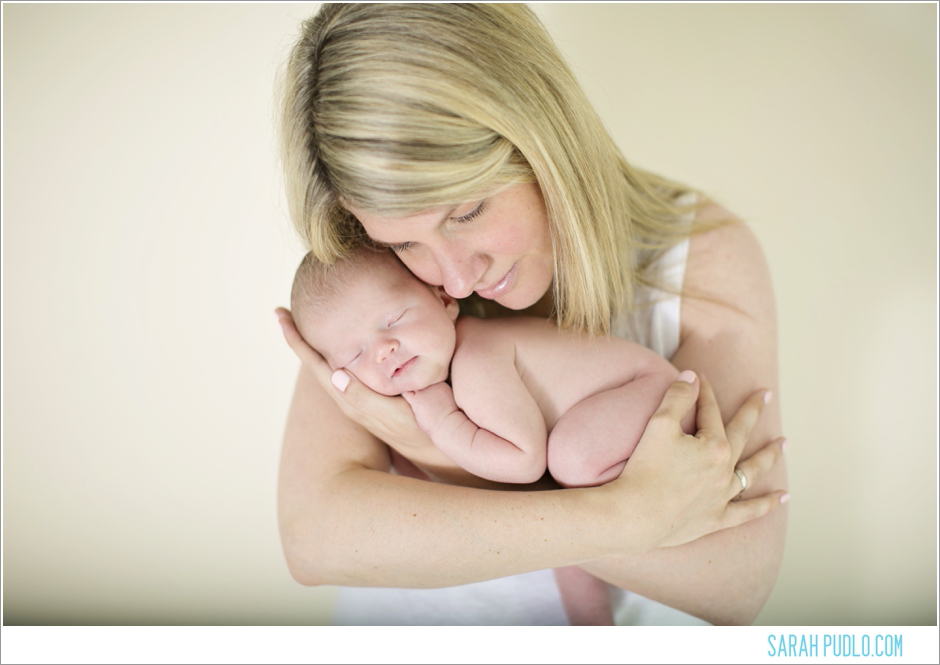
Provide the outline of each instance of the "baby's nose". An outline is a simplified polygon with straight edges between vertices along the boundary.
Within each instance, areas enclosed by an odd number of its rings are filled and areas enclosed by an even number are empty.
[[[376,362],[382,363],[393,353],[397,351],[398,345],[397,340],[389,338],[390,339],[384,339],[379,341],[376,356]]]

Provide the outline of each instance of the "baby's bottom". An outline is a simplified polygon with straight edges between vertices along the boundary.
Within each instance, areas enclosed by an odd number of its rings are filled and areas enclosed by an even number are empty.
[[[569,409],[556,423],[549,435],[547,453],[548,470],[556,482],[563,487],[582,487],[602,485],[619,477],[643,434],[650,419],[659,406],[666,391],[679,372],[669,367],[663,371],[652,371],[616,388],[590,396]],[[687,433],[695,433],[695,408],[682,419],[682,429]]]
[[[665,391],[678,373],[672,368],[659,372],[652,372],[618,388],[591,396],[572,407],[556,424],[549,436],[548,451],[548,468],[555,481],[564,487],[579,487],[600,485],[618,478],[646,428],[648,421],[660,404]],[[607,584],[576,565],[553,569],[565,610],[572,625],[613,625],[612,609]],[[689,434],[694,431],[694,408],[682,421],[683,430]]]
[[[572,626],[602,625],[613,625],[612,607],[606,584],[578,566],[570,566],[553,570],[561,596],[564,609]]]

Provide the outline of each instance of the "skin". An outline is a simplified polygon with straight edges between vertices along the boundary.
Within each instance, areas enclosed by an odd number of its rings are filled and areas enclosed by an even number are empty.
[[[543,568],[580,565],[613,584],[632,590],[718,624],[751,624],[772,589],[782,554],[787,511],[780,509],[786,480],[777,400],[764,407],[766,389],[776,390],[776,326],[770,282],[763,256],[748,229],[740,222],[694,237],[691,243],[685,286],[734,307],[734,311],[706,300],[683,299],[680,348],[671,361],[679,369],[696,369],[699,379],[672,384],[620,478],[598,488],[516,492],[451,487],[388,474],[394,450],[432,478],[486,488],[494,486],[468,476],[443,457],[418,427],[405,400],[379,396],[352,378],[341,392],[331,385],[332,370],[298,335],[286,310],[278,310],[286,338],[303,362],[289,416],[281,462],[279,516],[284,550],[292,574],[300,583],[423,587],[448,586]],[[544,206],[523,194],[492,209],[488,213],[515,210],[515,225],[498,225],[484,213],[458,225],[444,209],[404,218],[370,218],[366,212],[353,210],[373,238],[389,243],[416,242],[399,256],[420,277],[456,295],[474,290],[488,293],[517,265],[510,287],[497,294],[497,302],[518,309],[540,302],[547,290]],[[681,432],[680,419],[696,404],[698,431],[694,437]],[[410,236],[383,234],[381,222],[401,222]],[[749,479],[749,488],[739,502],[740,483],[733,472],[736,462]],[[725,214],[715,206],[703,216]],[[405,255],[416,249],[413,266]]]
[[[534,483],[547,471],[563,486],[596,485],[618,477],[664,392],[679,373],[664,359],[634,342],[614,337],[594,338],[558,330],[553,322],[531,316],[484,319],[460,317],[458,303],[439,286],[430,287],[417,279],[391,256],[371,253],[360,254],[344,266],[338,292],[314,306],[295,311],[303,337],[334,369],[350,373],[371,390],[385,396],[403,395],[415,413],[418,425],[449,458],[478,477],[505,483]],[[693,432],[694,416],[691,410],[682,426],[685,432]],[[583,446],[582,432],[589,432],[590,447]]]
[[[714,388],[723,419],[727,421],[758,384],[778,392],[776,315],[770,275],[761,248],[749,229],[740,222],[692,238],[686,275],[686,285],[709,297],[735,308],[739,312],[703,299],[682,299],[680,345],[671,361],[679,370],[692,369],[707,377]],[[628,559],[596,561],[584,568],[612,583],[630,581],[625,587],[718,624],[752,624],[772,591],[783,555],[787,518],[786,506],[761,519],[708,535],[682,547],[661,549]],[[781,440],[780,400],[774,398],[765,408],[745,444],[741,458],[745,458],[771,439]],[[781,460],[756,479],[748,473],[749,485],[742,497],[752,497],[788,486],[785,462]],[[699,215],[706,220],[727,218],[728,212],[713,204]]]
[[[347,204],[348,209],[358,218],[372,239],[393,248],[412,273],[427,284],[440,285],[453,298],[464,298],[474,292],[507,308],[517,310],[530,307],[542,298],[550,287],[553,271],[552,247],[544,203],[538,186],[532,183],[509,187],[486,199],[446,208],[436,208],[416,215],[401,217],[383,217]]]
[[[323,302],[294,311],[303,336],[334,370],[342,369],[382,396],[403,394],[422,429],[450,459],[481,478],[510,483],[532,483],[541,478],[548,467],[554,479],[565,487],[598,485],[618,477],[663,394],[678,373],[666,360],[637,344],[614,337],[595,339],[559,331],[553,322],[535,317],[486,319],[460,317],[458,303],[439,287],[428,287],[390,257],[369,252],[344,265],[340,290]],[[607,585],[575,565],[554,570],[562,602],[572,625],[613,625]],[[693,431],[694,412],[689,411],[683,430]],[[584,448],[581,434],[589,430],[592,447]]]
[[[392,264],[360,261],[348,269],[356,273],[347,278],[340,295],[301,317],[301,330],[305,339],[321,353],[331,368],[348,370],[367,386],[379,394],[391,396],[422,389],[447,380],[456,344],[455,320],[458,313],[458,303],[437,288],[431,289],[409,276],[401,274]]]

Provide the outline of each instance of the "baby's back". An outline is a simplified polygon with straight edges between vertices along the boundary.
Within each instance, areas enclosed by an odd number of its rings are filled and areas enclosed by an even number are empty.
[[[490,362],[513,362],[525,385],[536,401],[550,431],[564,414],[576,404],[595,394],[612,389],[651,373],[661,373],[663,393],[678,373],[669,362],[648,349],[632,342],[616,337],[592,337],[558,329],[553,322],[543,319],[522,316],[482,320],[463,316],[457,323],[457,349],[453,360],[454,376],[468,372],[486,372]]]

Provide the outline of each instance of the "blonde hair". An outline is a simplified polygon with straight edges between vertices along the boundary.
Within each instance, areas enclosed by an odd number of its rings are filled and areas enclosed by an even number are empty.
[[[553,295],[557,320],[560,326],[597,334],[608,332],[612,319],[633,306],[635,289],[652,283],[645,270],[656,254],[691,234],[689,226],[679,222],[692,208],[675,200],[689,188],[627,164],[536,15],[526,6],[513,4],[326,4],[305,23],[282,76],[281,146],[291,217],[306,246],[322,261],[329,263],[363,240],[364,231],[342,203],[384,215],[410,215],[434,207],[475,201],[509,184],[537,181],[544,198],[553,242],[554,264]]]

